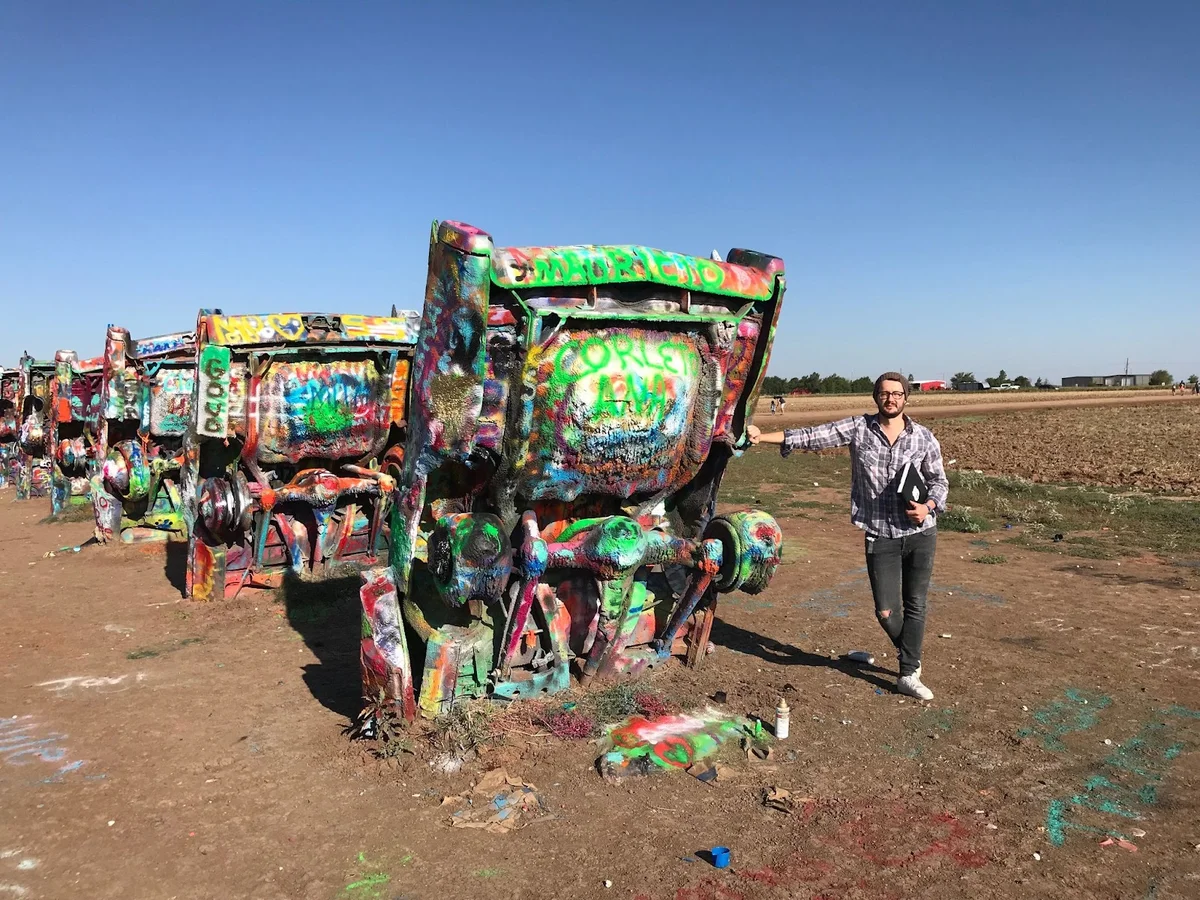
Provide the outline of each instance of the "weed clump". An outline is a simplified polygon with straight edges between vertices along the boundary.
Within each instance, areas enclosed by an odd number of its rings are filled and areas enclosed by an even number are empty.
[[[989,524],[983,519],[973,513],[970,507],[961,507],[953,510],[949,510],[938,517],[937,522],[939,528],[945,530],[966,533],[979,533],[989,529]]]

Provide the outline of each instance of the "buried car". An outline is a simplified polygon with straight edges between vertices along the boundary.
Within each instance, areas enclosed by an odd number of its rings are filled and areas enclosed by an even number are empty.
[[[47,405],[50,399],[56,364],[52,361],[38,360],[25,353],[19,362],[19,384],[17,392],[17,414],[18,418],[14,476],[17,500],[48,496],[50,490],[51,464],[47,442]]]
[[[785,288],[783,260],[753,251],[733,250],[726,263],[634,246],[496,248],[489,235],[466,224],[443,222],[434,226],[423,315],[412,377],[409,432],[394,517],[390,565],[363,573],[361,665],[369,715],[390,708],[408,718],[439,715],[460,699],[484,696],[512,699],[565,690],[574,671],[583,682],[645,671],[676,653],[699,666],[706,651],[718,593],[741,589],[754,594],[767,586],[781,557],[782,534],[772,517],[756,509],[716,516],[718,489],[727,464],[742,445],[765,369]]]
[[[219,311],[201,311],[196,330],[198,354],[192,415],[185,445],[183,476],[188,535],[187,593],[202,601],[233,595],[243,587],[278,587],[287,573],[314,581],[337,574],[343,566],[375,565],[384,547],[393,489],[403,461],[408,377],[420,314],[405,311],[389,317],[321,314],[224,315]]]
[[[18,453],[17,443],[20,422],[19,409],[19,398],[21,378],[20,369],[0,367],[0,488],[15,484],[17,479]]]
[[[181,485],[184,439],[191,422],[196,356],[195,334],[182,332],[133,341],[127,329],[109,326],[106,339],[102,396],[101,445],[104,450],[102,469],[92,480],[92,496],[96,521],[96,538],[104,543],[118,537],[123,543],[187,540]]]
[[[73,350],[59,350],[55,356],[55,374],[51,384],[51,398],[46,415],[46,450],[50,460],[50,490],[52,515],[58,515],[70,505],[90,503],[90,478],[97,472],[102,449],[100,430],[100,405],[103,374],[103,357],[81,360]]]

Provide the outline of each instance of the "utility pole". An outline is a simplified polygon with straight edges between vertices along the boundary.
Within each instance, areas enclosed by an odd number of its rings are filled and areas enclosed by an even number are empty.
[[[1126,360],[1124,373],[1127,377],[1129,373],[1129,358],[1126,359]]]

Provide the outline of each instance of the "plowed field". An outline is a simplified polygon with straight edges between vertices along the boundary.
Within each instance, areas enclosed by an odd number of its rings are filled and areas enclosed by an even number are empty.
[[[1194,496],[1200,494],[1200,403],[1172,403],[1095,409],[1081,408],[1027,411],[941,419],[933,425],[947,459],[957,459],[959,469],[980,469],[990,474],[1018,475],[1035,481],[1094,484],[1113,488]]]

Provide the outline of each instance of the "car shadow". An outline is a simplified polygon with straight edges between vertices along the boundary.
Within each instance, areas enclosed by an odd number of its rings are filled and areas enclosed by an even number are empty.
[[[313,697],[325,707],[351,721],[362,709],[362,693],[359,663],[361,627],[360,577],[356,574],[313,582],[289,575],[284,579],[281,592],[289,625],[297,632],[318,661],[304,665],[303,678]]]
[[[718,617],[714,621],[710,637],[715,645],[751,655],[770,663],[830,669],[860,680],[887,691],[893,691],[898,673],[872,664],[864,664],[852,661],[844,657],[838,658],[812,653],[728,623]]]
[[[181,596],[186,596],[187,592],[186,580],[188,553],[188,543],[179,541],[168,541],[165,545],[164,572],[169,583],[179,591]]]

